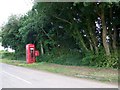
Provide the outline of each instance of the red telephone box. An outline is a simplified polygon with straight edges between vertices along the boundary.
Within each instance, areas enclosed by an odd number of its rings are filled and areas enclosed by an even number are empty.
[[[35,45],[33,44],[27,44],[26,47],[26,60],[28,64],[31,63],[37,62],[36,61],[35,57],[38,56],[39,56],[39,51],[37,51],[39,50],[35,51]]]

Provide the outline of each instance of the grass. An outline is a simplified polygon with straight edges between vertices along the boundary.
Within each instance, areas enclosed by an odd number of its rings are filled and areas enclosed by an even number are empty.
[[[26,64],[26,62],[25,61],[15,60],[0,59],[0,63],[1,62],[14,65],[24,67],[33,69],[37,70],[41,70],[50,72],[59,74],[68,76],[80,78],[84,78],[96,80],[107,82],[117,84],[118,80],[118,70],[116,69],[95,68],[91,67],[83,66],[70,66],[55,64],[43,62],[36,63],[30,64]]]

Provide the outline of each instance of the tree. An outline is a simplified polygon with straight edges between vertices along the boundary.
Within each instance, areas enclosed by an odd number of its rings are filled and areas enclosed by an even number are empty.
[[[62,50],[74,51],[74,49],[81,52],[77,53],[82,53],[83,57],[89,57],[87,62],[92,62],[94,63],[99,57],[101,54],[101,57],[105,57],[107,62],[107,60],[111,60],[107,57],[109,56],[112,57],[113,51],[116,53],[118,48],[120,39],[119,38],[119,32],[120,34],[119,27],[120,23],[119,18],[120,20],[119,14],[120,6],[118,2],[116,3],[110,2],[106,3],[94,2],[93,3],[87,2],[81,2],[73,3],[75,2],[67,3],[57,3],[49,2],[51,3],[45,2],[47,3],[37,3],[33,6],[32,10],[27,13],[27,14],[20,17],[16,17],[9,19],[8,23],[2,28],[2,45],[5,47],[10,47],[18,51],[23,53],[25,49],[24,49],[26,44],[31,43],[35,44],[38,50],[41,50],[41,53],[44,54],[48,53],[52,53],[52,51],[56,49],[57,52],[62,52]],[[99,59],[101,60],[97,62],[99,62],[103,59]],[[112,59],[113,60],[112,62],[116,61]],[[101,53],[102,50],[102,55]]]

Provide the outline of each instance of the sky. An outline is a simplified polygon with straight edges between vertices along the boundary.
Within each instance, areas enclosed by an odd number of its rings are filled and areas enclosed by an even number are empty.
[[[29,11],[32,7],[33,3],[32,4],[33,0],[0,0],[0,26],[2,26],[2,24],[5,24],[3,23],[7,22],[9,16],[13,14],[14,16],[14,14],[19,15],[20,14],[24,14]]]
[[[8,19],[9,16],[14,15],[22,15],[26,13],[30,10],[31,10],[31,9],[33,5],[33,0],[0,0],[0,27],[6,23]],[[1,45],[0,43],[0,50],[3,50],[4,49]]]

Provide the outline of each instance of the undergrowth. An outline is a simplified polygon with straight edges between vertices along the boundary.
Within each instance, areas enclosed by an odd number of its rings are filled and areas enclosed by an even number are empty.
[[[41,56],[38,61],[42,61],[46,62],[59,64],[66,65],[82,66],[89,66],[96,67],[111,68],[117,68],[118,70],[118,55],[113,53],[112,54],[108,56],[107,54],[106,56],[104,52],[101,52],[97,54],[95,54],[91,52],[85,54],[79,53],[81,52],[62,50],[57,50],[55,53],[54,51],[51,53],[47,53]]]
[[[65,65],[80,66],[87,66],[96,67],[111,68],[117,68],[117,70],[119,65],[118,64],[119,59],[118,61],[118,55],[117,55],[113,53],[110,55],[108,56],[104,54],[106,53],[101,52],[97,54],[95,54],[91,52],[84,54],[80,53],[82,52],[75,51],[71,51],[64,49],[57,49],[55,50],[54,50],[48,53],[46,51],[46,54],[42,55],[40,55],[40,56],[36,58],[37,62],[45,62],[58,64]],[[25,61],[25,55],[23,55],[7,52],[5,52],[1,54],[2,58],[5,58],[11,60],[21,60]]]

